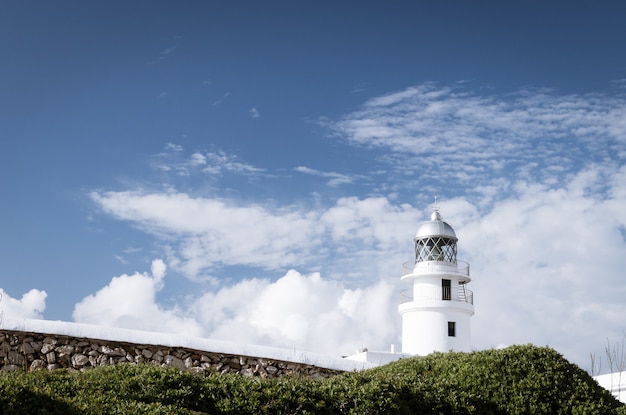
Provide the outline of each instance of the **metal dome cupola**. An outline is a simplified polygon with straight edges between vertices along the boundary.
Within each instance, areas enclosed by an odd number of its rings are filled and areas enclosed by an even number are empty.
[[[435,208],[431,216],[431,220],[423,223],[418,229],[414,239],[415,245],[416,263],[426,261],[442,261],[456,264],[457,248],[457,243],[458,239],[452,227],[442,219],[438,209]]]

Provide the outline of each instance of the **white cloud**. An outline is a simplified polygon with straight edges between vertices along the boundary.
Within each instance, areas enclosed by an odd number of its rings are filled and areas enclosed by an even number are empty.
[[[264,170],[240,161],[236,156],[227,153],[223,151],[218,151],[216,152],[208,152],[205,154],[207,162],[207,166],[202,172],[214,174],[219,173],[228,172],[240,174],[252,174],[261,172]]]
[[[74,318],[77,322],[116,327],[173,332],[189,335],[205,335],[210,338],[312,351],[333,355],[353,353],[356,349],[365,346],[375,349],[387,349],[391,343],[397,343],[399,322],[394,320],[395,294],[392,285],[381,281],[355,290],[345,287],[342,283],[323,279],[317,272],[306,276],[292,269],[274,282],[264,279],[245,279],[234,285],[202,294],[189,304],[172,309],[165,309],[157,303],[155,295],[163,285],[164,264],[158,260],[153,262],[152,276],[137,273],[113,278],[109,284],[94,295],[87,297],[75,306]]]
[[[113,277],[109,284],[92,295],[87,296],[75,305],[73,316],[75,322],[115,327],[186,334],[192,336],[200,336],[204,334],[202,328],[192,319],[184,316],[177,307],[166,309],[156,303],[156,294],[163,288],[166,266],[162,260],[153,260],[150,275],[143,273]]]
[[[213,151],[197,151],[188,156],[184,154],[182,146],[171,143],[166,143],[164,152],[152,156],[154,168],[162,172],[171,172],[178,176],[190,176],[202,173],[206,175],[217,177],[227,174],[234,174],[248,176],[254,176],[263,173],[264,169],[251,165],[240,160],[237,156],[221,150]]]
[[[411,172],[418,174],[421,180],[457,189],[460,185],[473,187],[491,185],[495,175],[505,179],[500,185],[508,185],[517,179],[544,182],[551,180],[560,181],[580,168],[580,158],[599,163],[624,157],[626,137],[626,100],[622,97],[593,94],[581,95],[560,95],[544,90],[524,90],[508,95],[482,95],[460,88],[439,87],[434,84],[426,84],[369,100],[359,110],[348,114],[335,122],[325,123],[349,144],[376,149],[380,154],[379,158],[395,170],[395,174],[389,178],[396,186],[413,187],[417,182],[401,180],[401,176]]]
[[[213,102],[213,106],[217,106],[221,105],[223,101],[229,97],[230,93],[230,91],[228,92],[226,92],[220,99],[216,100]]]
[[[317,176],[329,179],[327,185],[331,187],[336,187],[340,185],[353,183],[354,177],[347,175],[339,173],[333,172],[323,172],[304,166],[300,166],[295,169],[298,172],[305,174]]]
[[[178,47],[178,45],[174,45],[164,49],[160,54],[157,59],[154,60],[149,62],[149,64],[154,65],[159,63],[167,59]]]
[[[221,199],[194,198],[184,193],[93,192],[90,197],[107,213],[119,219],[129,221],[160,239],[171,248],[169,264],[193,279],[208,274],[223,266],[242,265],[276,270],[287,267],[313,266],[315,270],[332,259],[334,266],[325,266],[332,278],[362,278],[361,265],[364,261],[372,267],[367,275],[370,280],[387,274],[394,261],[400,261],[409,252],[413,229],[406,224],[416,224],[420,219],[422,213],[408,205],[393,206],[386,198],[342,198],[333,206],[325,210],[290,207],[272,208],[259,205],[247,205]]]
[[[90,197],[106,212],[120,219],[133,222],[148,232],[166,239],[177,238],[176,255],[181,257],[181,269],[191,276],[195,276],[204,269],[225,265],[248,265],[274,269],[300,263],[308,256],[308,251],[316,245],[316,221],[306,213],[291,209],[280,209],[274,212],[257,205],[243,206],[230,205],[225,200],[194,198],[182,193],[162,193],[116,192],[101,193],[93,192]]]
[[[205,165],[207,161],[206,157],[202,154],[196,152],[191,155],[190,160],[190,164],[193,166]]]
[[[167,142],[164,147],[166,151],[179,152],[181,152],[183,149],[184,148],[180,145],[174,143],[168,142]]]
[[[253,118],[258,118],[260,117],[260,113],[259,112],[256,108],[253,108],[249,110],[249,115]]]
[[[16,318],[33,318],[38,319],[43,317],[42,314],[46,307],[45,300],[47,296],[46,292],[41,290],[33,289],[22,295],[21,299],[16,299],[11,297],[4,290],[0,289],[0,311],[3,317]]]

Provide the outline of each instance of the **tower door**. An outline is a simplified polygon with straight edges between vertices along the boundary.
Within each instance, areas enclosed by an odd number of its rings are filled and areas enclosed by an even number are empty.
[[[451,300],[451,280],[447,279],[442,279],[442,300]]]

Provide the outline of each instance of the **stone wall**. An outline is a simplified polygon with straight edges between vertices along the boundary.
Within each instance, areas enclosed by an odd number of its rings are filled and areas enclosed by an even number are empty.
[[[205,375],[212,374],[237,373],[247,376],[274,377],[296,374],[313,377],[325,377],[340,373],[339,371],[298,363],[274,360],[251,356],[242,356],[155,345],[126,343],[48,334],[0,330],[0,369],[6,371],[22,369],[31,371],[64,369],[82,371],[89,370],[95,367],[122,363],[141,364],[151,364],[163,367],[173,367],[183,370]]]

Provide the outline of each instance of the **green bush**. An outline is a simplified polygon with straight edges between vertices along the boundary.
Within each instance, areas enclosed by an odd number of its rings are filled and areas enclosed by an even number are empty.
[[[343,374],[325,379],[315,379],[293,376],[271,379],[251,378],[238,375],[213,375],[204,377],[172,369],[143,365],[121,365],[97,368],[86,372],[22,372],[0,373],[0,414],[308,414],[575,414],[626,414],[626,409],[586,373],[551,349],[531,346],[515,346],[505,349],[466,353],[437,353],[424,357],[405,359],[371,370]]]

